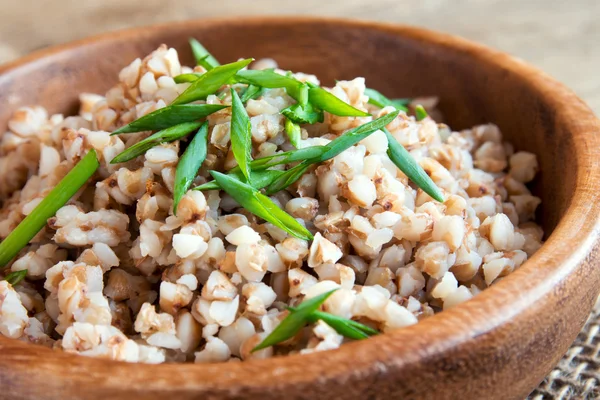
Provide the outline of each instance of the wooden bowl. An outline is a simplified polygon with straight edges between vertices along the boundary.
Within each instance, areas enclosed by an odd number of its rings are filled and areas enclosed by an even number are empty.
[[[439,95],[441,109],[452,127],[458,129],[489,121],[497,123],[516,149],[536,152],[542,170],[533,189],[543,200],[539,216],[548,235],[545,245],[520,269],[466,303],[397,332],[346,345],[339,350],[240,363],[205,365],[139,365],[82,357],[0,338],[0,397],[4,399],[84,399],[89,400],[178,399],[521,399],[534,389],[569,347],[587,318],[600,289],[600,271],[596,266],[599,225],[600,124],[588,107],[569,90],[541,72],[505,54],[454,37],[420,29],[367,22],[312,18],[246,18],[194,21],[142,28],[108,34],[40,52],[0,68],[0,126],[4,126],[10,114],[21,105],[42,104],[52,112],[74,112],[80,91],[105,92],[116,80],[118,71],[136,57],[145,55],[164,42],[178,49],[185,62],[192,63],[187,38],[198,37],[220,60],[229,62],[241,57],[274,57],[284,68],[318,74],[326,85],[338,79],[366,76],[369,86],[395,96]]]

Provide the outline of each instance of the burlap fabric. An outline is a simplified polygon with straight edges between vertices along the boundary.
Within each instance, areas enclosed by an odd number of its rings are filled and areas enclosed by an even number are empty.
[[[527,400],[585,400],[600,399],[600,301],[590,316],[585,326],[571,347],[559,363],[544,380],[537,389],[532,392]]]

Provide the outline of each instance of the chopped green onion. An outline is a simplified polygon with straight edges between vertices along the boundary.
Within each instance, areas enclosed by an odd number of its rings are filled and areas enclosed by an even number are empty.
[[[267,188],[267,194],[273,194],[286,188],[300,178],[306,171],[310,165],[326,161],[338,155],[367,137],[376,131],[382,129],[394,119],[398,114],[398,110],[348,131],[324,146],[314,146],[277,154],[255,160],[249,164],[252,169],[267,168],[281,164],[286,164],[298,161],[303,161],[299,165],[286,171],[280,176],[274,178]],[[252,185],[258,189],[262,188],[256,182]],[[238,171],[235,167],[231,172]]]
[[[176,83],[190,83],[195,81],[204,74],[198,73],[184,73],[186,74],[181,74],[176,76],[173,78]]]
[[[294,337],[309,321],[310,317],[337,289],[332,290],[304,301],[297,307],[290,311],[289,315],[283,320],[279,324],[263,341],[252,350],[252,352],[258,351],[270,347]]]
[[[197,63],[197,65],[200,65],[206,69],[207,71],[219,66],[220,64],[208,51],[200,42],[193,38],[190,38],[189,41],[191,48]]]
[[[384,128],[383,130],[385,133],[388,140],[388,149],[387,154],[392,161],[406,176],[431,197],[440,202],[444,202],[444,197],[440,190],[410,153],[395,139],[388,130]]]
[[[187,147],[177,164],[174,188],[174,201],[173,212],[176,215],[178,205],[181,199],[189,189],[207,155],[208,122],[205,122],[201,127]]]
[[[423,120],[423,119],[427,118],[428,114],[424,107],[420,104],[415,106],[415,112],[416,120],[419,121]]]
[[[295,237],[306,240],[313,240],[312,234],[294,218],[281,209],[268,197],[259,192],[257,189],[232,177],[216,171],[211,171],[211,174],[221,188],[243,207],[248,211],[278,227]]]
[[[269,185],[287,171],[265,169],[261,170],[252,171],[252,179],[251,186],[257,189],[260,189]],[[210,190],[217,190],[222,189],[215,180],[203,184],[194,188],[193,190],[207,191]],[[239,169],[232,172],[230,171],[228,175],[238,180],[242,181],[245,177]]]
[[[324,121],[324,116],[323,111],[315,109],[310,102],[303,106],[299,103],[293,105],[286,108],[280,112],[289,119],[296,123],[303,124],[313,124]]]
[[[59,209],[66,204],[69,199],[81,188],[94,173],[99,166],[95,150],[91,149],[73,168],[50,192],[18,226],[0,244],[0,268],[4,266],[13,259],[46,224],[48,219],[54,216]]]
[[[244,176],[247,182],[251,182],[250,175],[251,172],[249,164],[252,158],[251,154],[252,148],[251,123],[243,104],[234,88],[231,89],[232,102],[231,129],[230,128],[231,142],[231,147],[234,157]]]
[[[309,87],[307,84],[303,84],[298,94],[298,98],[296,99],[300,105],[300,106],[304,108],[307,106],[309,99]]]
[[[236,73],[236,78],[239,82],[271,89],[278,88],[285,88],[286,92],[293,98],[300,102],[303,96],[307,96],[301,92],[305,91],[303,83],[291,77],[288,77],[269,70],[243,70]]]
[[[241,96],[241,101],[244,103],[251,99],[255,99],[262,95],[264,91],[262,87],[254,85],[248,85],[248,86]]]
[[[370,116],[370,114],[364,111],[359,110],[340,99],[331,93],[322,88],[312,84],[309,84],[310,87],[309,92],[309,100],[312,105],[317,108],[338,116],[344,116],[361,117]]]
[[[271,195],[283,190],[298,180],[307,170],[311,164],[306,162],[304,162],[284,172],[285,173],[278,177],[271,183],[266,188],[266,194]]]
[[[324,146],[327,150],[313,158],[307,159],[278,178],[267,188],[266,193],[270,195],[282,190],[297,181],[306,171],[311,164],[320,163],[328,160],[338,155],[367,137],[376,131],[382,129],[398,115],[398,110],[348,131]]]
[[[114,131],[112,135],[144,131],[155,131],[168,128],[174,125],[186,122],[196,121],[222,109],[229,107],[225,105],[201,104],[187,104],[185,105],[172,105],[159,109],[144,116]]]
[[[191,132],[199,128],[203,124],[200,122],[184,122],[159,131],[145,139],[144,139],[125,150],[112,159],[110,163],[113,164],[126,162],[146,153],[150,149],[163,143],[169,143],[182,138],[189,134]]]
[[[254,60],[251,58],[240,61],[219,66],[212,69],[201,75],[197,80],[193,81],[189,87],[179,96],[173,101],[172,105],[184,104],[199,100],[206,99],[207,96],[214,93],[222,86],[228,83],[235,74]]]
[[[304,148],[279,153],[253,160],[250,164],[250,166],[253,171],[273,167],[273,166],[311,159],[318,157],[325,153],[329,149],[325,146],[312,146]],[[230,170],[230,173],[237,171],[239,171],[239,167],[236,167]]]
[[[391,106],[399,110],[407,112],[408,110],[407,106],[411,99],[398,99],[392,100],[388,98],[379,92],[373,89],[366,88],[364,93],[369,97],[368,103],[372,104],[380,108],[383,108],[387,106]]]
[[[15,286],[23,280],[26,276],[28,272],[26,268],[25,270],[21,270],[12,272],[6,275],[4,279],[14,287]]]
[[[298,148],[300,143],[301,137],[301,130],[300,126],[289,119],[286,118],[285,125],[285,130],[291,144],[296,148]]]
[[[380,333],[378,331],[358,322],[331,314],[326,312],[316,311],[310,315],[310,321],[313,323],[318,320],[322,320],[335,330],[342,336],[356,340],[360,340]]]
[[[325,146],[329,149],[317,159],[310,161],[314,163],[323,162],[338,155],[350,147],[353,146],[376,131],[382,129],[396,118],[399,112],[400,111],[395,111],[346,132],[329,143]]]

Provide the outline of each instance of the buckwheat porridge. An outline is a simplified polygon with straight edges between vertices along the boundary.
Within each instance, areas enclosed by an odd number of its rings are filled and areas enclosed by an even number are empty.
[[[6,337],[78,354],[131,362],[226,362],[335,349],[346,342],[400,329],[466,301],[521,266],[541,246],[543,233],[533,218],[540,201],[525,186],[535,178],[538,167],[535,154],[514,150],[494,124],[484,125],[457,132],[440,122],[434,99],[392,100],[367,87],[364,78],[337,82],[332,89],[322,88],[317,76],[280,70],[273,60],[243,60],[221,66],[197,41],[191,41],[199,66],[181,67],[176,50],[163,45],[144,59],[136,59],[119,73],[117,84],[104,95],[81,93],[79,116],[49,115],[40,105],[17,109],[0,139],[0,268],[0,333]]]

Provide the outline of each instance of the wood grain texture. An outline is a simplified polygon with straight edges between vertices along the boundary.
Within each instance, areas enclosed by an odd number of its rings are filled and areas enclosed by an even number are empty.
[[[263,18],[186,22],[111,34],[31,55],[0,70],[0,126],[4,126],[12,110],[23,104],[43,104],[52,112],[72,110],[81,91],[101,92],[109,87],[119,69],[136,56],[142,56],[163,42],[175,47],[190,61],[186,38],[196,36],[224,62],[248,55],[276,57],[284,68],[316,73],[328,84],[335,79],[364,75],[371,86],[398,97],[433,94],[441,96],[441,107],[454,129],[489,121],[496,122],[516,148],[537,153],[542,171],[534,191],[543,198],[542,220],[545,232],[552,232],[543,248],[518,270],[468,302],[399,331],[343,346],[336,351],[237,363],[206,365],[135,365],[81,357],[0,338],[0,399],[54,399],[117,400],[174,398],[180,400],[209,399],[522,399],[539,383],[566,350],[582,326],[600,290],[600,270],[597,266],[600,219],[600,166],[594,153],[600,148],[600,121],[572,92],[543,73],[506,55],[454,37],[411,28],[379,24],[303,18]]]
[[[178,0],[173,4],[160,0],[25,0],[13,1],[3,0],[0,21],[0,62],[10,60],[42,47],[66,42],[117,29],[171,21],[175,23],[186,19],[234,15],[258,15],[262,14],[315,15],[358,18],[415,25],[459,35],[515,55],[540,68],[575,90],[596,112],[600,114],[600,75],[597,70],[600,63],[600,25],[596,22],[600,11],[600,0],[431,0],[409,1],[385,0],[305,0],[301,1],[255,0],[248,1],[232,0],[209,1],[195,0]]]

